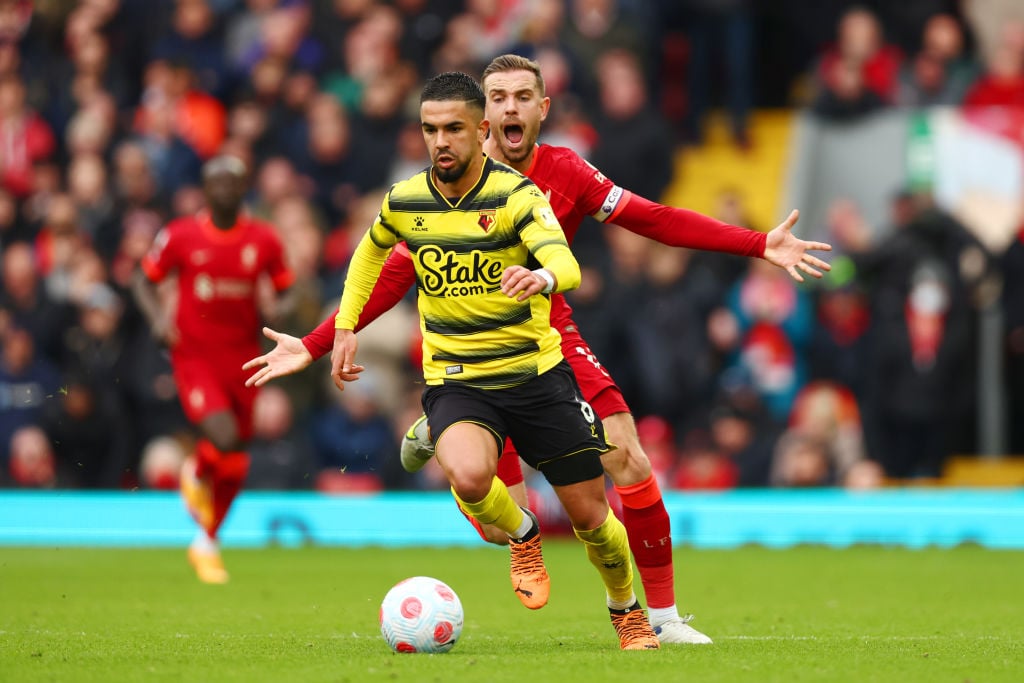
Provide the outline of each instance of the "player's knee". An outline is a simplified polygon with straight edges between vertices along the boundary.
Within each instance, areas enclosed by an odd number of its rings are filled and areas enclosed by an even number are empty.
[[[241,437],[237,425],[233,422],[226,422],[216,433],[213,439],[214,443],[221,452],[230,453],[244,450],[247,446]]]
[[[241,438],[238,426],[233,416],[226,412],[219,412],[205,419],[201,425],[205,437],[219,452],[226,453],[240,451],[245,448],[244,442]]]
[[[627,486],[639,483],[650,477],[652,472],[651,464],[646,454],[642,449],[638,441],[634,440],[632,444],[628,441],[614,450],[602,455],[602,465],[614,484],[618,486]]]
[[[596,529],[604,523],[608,516],[608,505],[606,501],[602,501],[598,504],[595,500],[595,503],[584,508],[578,508],[569,513],[569,516],[573,529],[580,531],[590,531]]]
[[[605,522],[608,516],[609,506],[604,490],[603,480],[595,480],[594,488],[577,489],[570,495],[561,495],[560,499],[575,530],[586,531],[595,529]]]
[[[456,494],[460,499],[469,503],[475,503],[484,499],[490,491],[494,479],[488,476],[469,472],[457,472],[449,474],[449,482]]]

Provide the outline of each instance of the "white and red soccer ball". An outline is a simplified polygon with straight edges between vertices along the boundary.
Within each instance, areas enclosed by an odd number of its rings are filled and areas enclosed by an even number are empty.
[[[460,636],[464,621],[464,612],[459,598],[447,584],[434,578],[418,576],[401,581],[388,591],[380,607],[379,618],[382,635],[393,651],[403,653],[442,653],[450,651]]]

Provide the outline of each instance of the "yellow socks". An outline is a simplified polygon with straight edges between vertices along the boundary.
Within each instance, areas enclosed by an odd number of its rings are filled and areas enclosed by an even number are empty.
[[[625,528],[609,508],[607,519],[598,528],[588,531],[574,530],[576,536],[585,544],[588,557],[600,574],[605,585],[610,601],[617,604],[630,603],[634,599],[632,562]]]

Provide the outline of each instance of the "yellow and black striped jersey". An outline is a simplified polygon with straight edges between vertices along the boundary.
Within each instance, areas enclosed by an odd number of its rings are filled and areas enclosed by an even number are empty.
[[[547,199],[529,179],[509,167],[486,157],[479,180],[462,198],[451,199],[440,194],[428,169],[393,186],[386,196],[380,213],[353,255],[335,326],[353,330],[390,248],[405,240],[415,266],[423,347],[423,368],[426,384],[462,382],[481,388],[498,388],[519,385],[550,369],[562,359],[559,333],[550,326],[550,297],[536,294],[522,303],[500,292],[502,272],[509,266],[544,267],[556,276],[558,292],[577,287],[581,278],[579,268]]]

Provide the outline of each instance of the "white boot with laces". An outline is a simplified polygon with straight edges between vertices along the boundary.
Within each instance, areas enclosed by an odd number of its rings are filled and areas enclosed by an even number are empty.
[[[688,644],[699,645],[712,644],[712,640],[706,635],[698,631],[688,624],[693,618],[693,614],[688,616],[675,618],[654,626],[654,630],[662,644]]]

